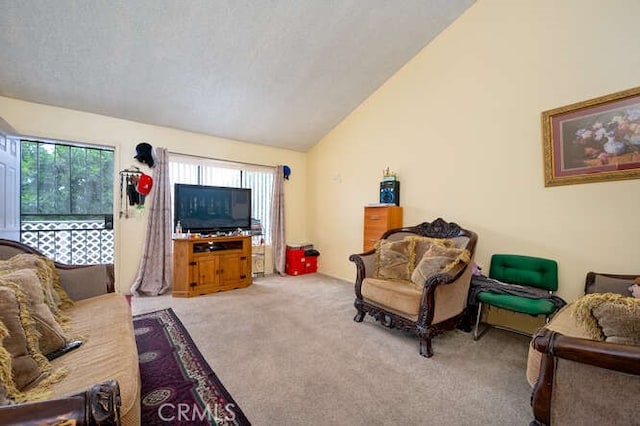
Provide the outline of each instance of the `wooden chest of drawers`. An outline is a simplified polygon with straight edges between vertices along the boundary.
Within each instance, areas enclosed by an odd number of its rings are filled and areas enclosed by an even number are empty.
[[[375,243],[387,230],[402,227],[403,219],[402,207],[396,206],[368,206],[364,208],[364,232],[363,249],[365,252],[374,248]]]

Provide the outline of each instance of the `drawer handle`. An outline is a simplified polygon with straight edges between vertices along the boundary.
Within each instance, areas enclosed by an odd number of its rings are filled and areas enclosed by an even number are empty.
[[[377,215],[373,215],[368,217],[370,218],[368,219],[373,220],[379,220],[381,217]]]

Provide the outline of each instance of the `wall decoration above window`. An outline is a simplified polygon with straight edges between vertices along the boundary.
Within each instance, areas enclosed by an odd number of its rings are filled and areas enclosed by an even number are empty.
[[[542,123],[545,186],[554,186],[640,178],[640,87],[639,87],[542,112]]]

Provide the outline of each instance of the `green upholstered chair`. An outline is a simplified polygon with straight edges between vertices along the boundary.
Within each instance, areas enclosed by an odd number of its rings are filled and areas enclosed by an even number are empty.
[[[530,288],[537,289],[541,293],[547,292],[551,294],[558,289],[558,272],[557,261],[536,257],[508,254],[494,254],[491,259],[489,277],[507,284],[513,284]],[[473,333],[474,341],[482,335],[478,331],[483,305],[489,305],[514,312],[535,316],[544,315],[547,322],[552,315],[557,311],[558,307],[549,300],[537,297],[527,297],[518,295],[504,294],[488,291],[482,291],[476,295],[478,308],[475,326]],[[510,329],[510,331],[518,332],[520,331]]]

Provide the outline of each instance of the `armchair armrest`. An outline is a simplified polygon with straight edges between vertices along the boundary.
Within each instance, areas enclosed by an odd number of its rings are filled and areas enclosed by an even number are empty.
[[[120,425],[120,391],[117,381],[111,380],[93,386],[82,392],[63,398],[0,407],[0,424],[10,426],[16,425],[26,426],[52,424],[61,425],[65,424],[84,425]]]
[[[549,425],[554,422],[572,424],[588,423],[631,424],[630,417],[637,411],[635,400],[626,396],[637,394],[640,389],[640,347],[571,337],[543,328],[534,335],[532,344],[535,349],[542,353],[540,373],[532,395],[532,406],[536,423],[540,425]],[[594,392],[593,383],[598,383],[599,390]],[[573,406],[573,411],[566,408]],[[611,416],[621,416],[615,419]]]
[[[355,264],[357,273],[356,277],[355,286],[355,291],[358,298],[362,298],[361,289],[362,283],[365,278],[373,276],[375,269],[375,250],[371,250],[366,252],[358,254],[354,254],[349,257],[349,260]]]
[[[456,316],[461,313],[465,313],[461,326],[464,330],[470,329],[467,307],[467,303],[472,271],[471,263],[473,260],[473,254],[469,263],[460,263],[445,273],[438,273],[431,276],[427,279],[424,290],[422,304],[425,306],[432,306],[433,317],[429,320],[437,323]],[[429,296],[433,298],[432,303],[428,301]]]

